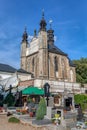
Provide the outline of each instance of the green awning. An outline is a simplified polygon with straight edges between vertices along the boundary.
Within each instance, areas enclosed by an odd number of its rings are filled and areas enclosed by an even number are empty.
[[[32,86],[26,88],[23,90],[22,89],[22,94],[25,95],[44,95],[44,90],[43,89]]]

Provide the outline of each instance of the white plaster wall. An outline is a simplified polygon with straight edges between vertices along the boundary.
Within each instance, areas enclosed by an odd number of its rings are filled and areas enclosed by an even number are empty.
[[[22,81],[29,80],[31,79],[31,75],[18,74],[18,78]]]
[[[30,43],[30,46],[31,47],[27,48],[26,52],[26,56],[27,56],[36,52],[39,50],[39,46],[38,43],[39,45],[38,41],[38,37],[37,39],[33,39]]]
[[[0,73],[0,80],[11,77],[13,74],[13,73],[1,72]]]
[[[13,74],[13,75],[9,77],[2,80],[0,80],[0,85],[4,87],[6,89],[8,89],[11,84],[13,86],[11,87],[16,87],[18,84],[18,79],[16,74]]]

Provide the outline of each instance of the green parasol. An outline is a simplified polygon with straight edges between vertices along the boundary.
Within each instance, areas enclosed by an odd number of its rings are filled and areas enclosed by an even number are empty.
[[[44,90],[43,89],[32,86],[26,88],[23,90],[22,89],[22,94],[25,95],[44,95]]]

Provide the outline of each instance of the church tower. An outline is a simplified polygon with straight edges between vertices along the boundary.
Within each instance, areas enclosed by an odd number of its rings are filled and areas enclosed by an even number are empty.
[[[68,55],[56,46],[55,47],[54,38],[54,31],[51,26],[52,20],[50,20],[50,26],[49,30],[45,28],[47,24],[46,21],[44,17],[44,12],[42,12],[42,17],[40,21],[40,26],[38,34],[36,34],[36,30],[34,30],[34,35],[32,39],[31,39],[28,44],[28,35],[26,29],[25,30],[22,37],[21,48],[21,68],[24,70],[33,74],[34,79],[39,79],[52,81],[52,80],[59,81],[64,81],[75,82],[76,80],[75,67],[71,61],[69,60]],[[29,47],[28,45],[29,43]]]
[[[50,28],[47,32],[47,36],[48,40],[47,38],[48,45],[53,46],[54,44],[54,31],[51,26],[52,26],[50,22]]]
[[[47,25],[45,20],[44,17],[44,11],[42,14],[42,18],[40,22],[40,26],[39,37],[39,77],[43,78],[44,79],[48,79],[48,49],[47,36],[46,25]]]
[[[27,32],[26,31],[26,27],[22,37],[21,48],[21,68],[25,70],[26,70],[26,51],[28,44],[28,39],[27,41],[28,37]]]

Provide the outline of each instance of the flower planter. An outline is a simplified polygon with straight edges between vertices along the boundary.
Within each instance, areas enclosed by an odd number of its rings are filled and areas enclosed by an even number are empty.
[[[31,112],[29,113],[30,117],[33,117],[33,112]]]

